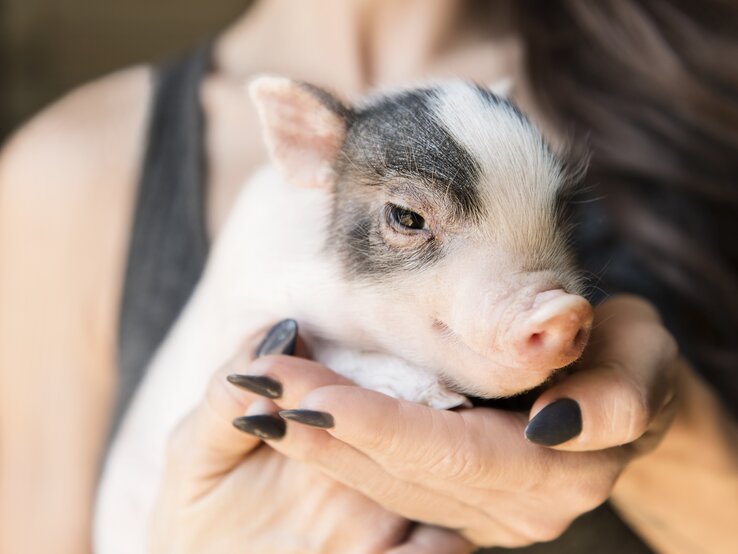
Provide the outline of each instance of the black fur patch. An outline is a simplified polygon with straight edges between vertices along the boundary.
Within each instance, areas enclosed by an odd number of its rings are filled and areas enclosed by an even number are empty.
[[[416,270],[434,262],[442,255],[439,245],[433,240],[419,242],[417,248],[394,249],[383,238],[382,227],[384,212],[376,187],[381,187],[393,180],[403,179],[427,188],[434,195],[446,198],[456,219],[476,221],[482,216],[483,207],[478,188],[481,170],[478,163],[466,149],[455,140],[436,118],[431,107],[438,92],[432,88],[413,90],[386,97],[352,113],[345,141],[337,165],[338,180],[333,226],[333,244],[340,250],[350,276],[377,278],[404,270]]]
[[[460,214],[466,217],[477,217],[482,207],[477,187],[480,170],[478,163],[467,150],[454,139],[433,114],[431,105],[437,94],[435,89],[429,88],[409,91],[386,97],[356,113],[348,131],[343,150],[345,158],[355,164],[361,165],[380,178],[400,176],[425,183],[430,187],[436,187],[450,198],[458,208]]]

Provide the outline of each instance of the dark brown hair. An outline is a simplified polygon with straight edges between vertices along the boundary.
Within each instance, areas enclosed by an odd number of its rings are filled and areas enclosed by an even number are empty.
[[[738,3],[732,1],[654,0],[519,0],[515,5],[518,25],[524,39],[527,76],[537,104],[547,119],[577,143],[587,142],[591,160],[587,180],[594,202],[581,204],[580,213],[601,211],[607,238],[596,242],[582,238],[589,248],[602,249],[600,257],[582,251],[583,258],[598,259],[602,267],[592,267],[608,292],[630,291],[640,293],[656,303],[688,359],[719,391],[733,411],[738,405]],[[596,233],[596,227],[584,225],[580,233]]]

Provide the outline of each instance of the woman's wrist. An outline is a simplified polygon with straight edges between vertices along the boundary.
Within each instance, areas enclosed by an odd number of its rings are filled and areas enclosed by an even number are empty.
[[[738,532],[734,522],[738,507],[738,426],[721,404],[715,393],[710,389],[687,363],[681,363],[677,387],[678,400],[676,417],[660,443],[654,450],[635,460],[625,468],[613,491],[612,501],[625,520],[657,551],[671,554],[684,554],[698,552],[731,552],[738,548]]]

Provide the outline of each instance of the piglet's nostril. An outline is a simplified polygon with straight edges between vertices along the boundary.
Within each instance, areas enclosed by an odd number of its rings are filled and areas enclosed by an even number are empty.
[[[545,343],[545,332],[538,332],[531,334],[527,341],[529,346],[534,349],[543,347]]]

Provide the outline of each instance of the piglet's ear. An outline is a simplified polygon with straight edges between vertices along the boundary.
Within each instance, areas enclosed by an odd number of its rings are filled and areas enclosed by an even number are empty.
[[[327,92],[307,84],[296,82],[286,78],[262,76],[252,81],[249,86],[249,93],[257,108],[268,149],[273,162],[286,180],[297,186],[332,190],[335,185],[335,163],[346,133],[349,110]]]

